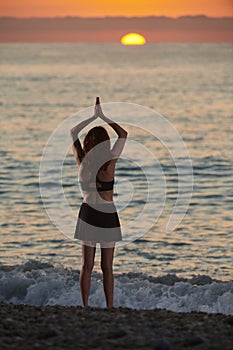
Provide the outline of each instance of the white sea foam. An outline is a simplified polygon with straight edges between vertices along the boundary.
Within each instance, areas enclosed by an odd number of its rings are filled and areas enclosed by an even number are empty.
[[[155,277],[147,276],[141,273],[115,274],[115,282],[114,307],[126,307],[138,309],[148,309],[160,308],[178,312],[182,312],[201,311],[211,313],[219,313],[233,315],[233,281],[224,282],[212,280],[209,276],[198,276],[188,279],[178,277],[175,275],[167,275],[160,277]],[[22,265],[12,266],[0,266],[0,300],[8,303],[21,304],[25,304],[37,306],[48,305],[61,305],[66,306],[77,305],[81,305],[81,300],[79,282],[79,270],[74,270],[65,268],[61,265],[55,265],[35,260],[30,260]],[[105,301],[101,274],[93,271],[89,303],[90,306],[105,307]]]

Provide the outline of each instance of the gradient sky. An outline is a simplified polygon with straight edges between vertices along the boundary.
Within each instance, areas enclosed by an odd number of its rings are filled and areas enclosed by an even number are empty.
[[[92,17],[115,16],[137,16],[160,15],[175,17],[183,15],[191,15],[204,14],[211,17],[218,17],[225,16],[229,17],[233,16],[233,0],[143,0],[120,0],[116,1],[106,0],[2,0],[0,6],[0,16],[27,17],[36,17],[71,16]]]

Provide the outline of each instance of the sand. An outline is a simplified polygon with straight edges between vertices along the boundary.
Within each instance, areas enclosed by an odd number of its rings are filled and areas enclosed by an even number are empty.
[[[95,349],[142,349],[165,350],[195,349],[212,350],[216,349],[227,350],[233,350],[233,317],[221,314],[210,314],[198,312],[186,313],[177,313],[160,309],[148,310],[137,310],[126,308],[103,309],[90,307],[86,308],[79,306],[66,307],[60,306],[48,306],[38,307],[26,305],[19,305],[0,303],[1,316],[0,321],[1,349],[25,349]]]

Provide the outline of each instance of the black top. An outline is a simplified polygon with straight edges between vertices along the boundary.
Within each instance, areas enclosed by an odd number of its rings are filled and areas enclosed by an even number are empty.
[[[96,188],[90,185],[91,182],[93,185],[93,181],[79,181],[81,186],[82,190],[87,191],[95,191],[99,192],[113,190],[114,183],[114,179],[111,181],[101,181],[96,175]]]

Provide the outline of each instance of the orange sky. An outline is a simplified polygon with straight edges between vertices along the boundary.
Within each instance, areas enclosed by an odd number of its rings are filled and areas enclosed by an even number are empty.
[[[233,0],[142,0],[113,0],[115,1],[107,0],[2,0],[0,4],[0,16],[29,17],[36,17],[71,16],[92,17],[115,16],[135,16],[164,15],[174,17],[185,15],[189,15],[204,14],[211,17],[233,16]]]

